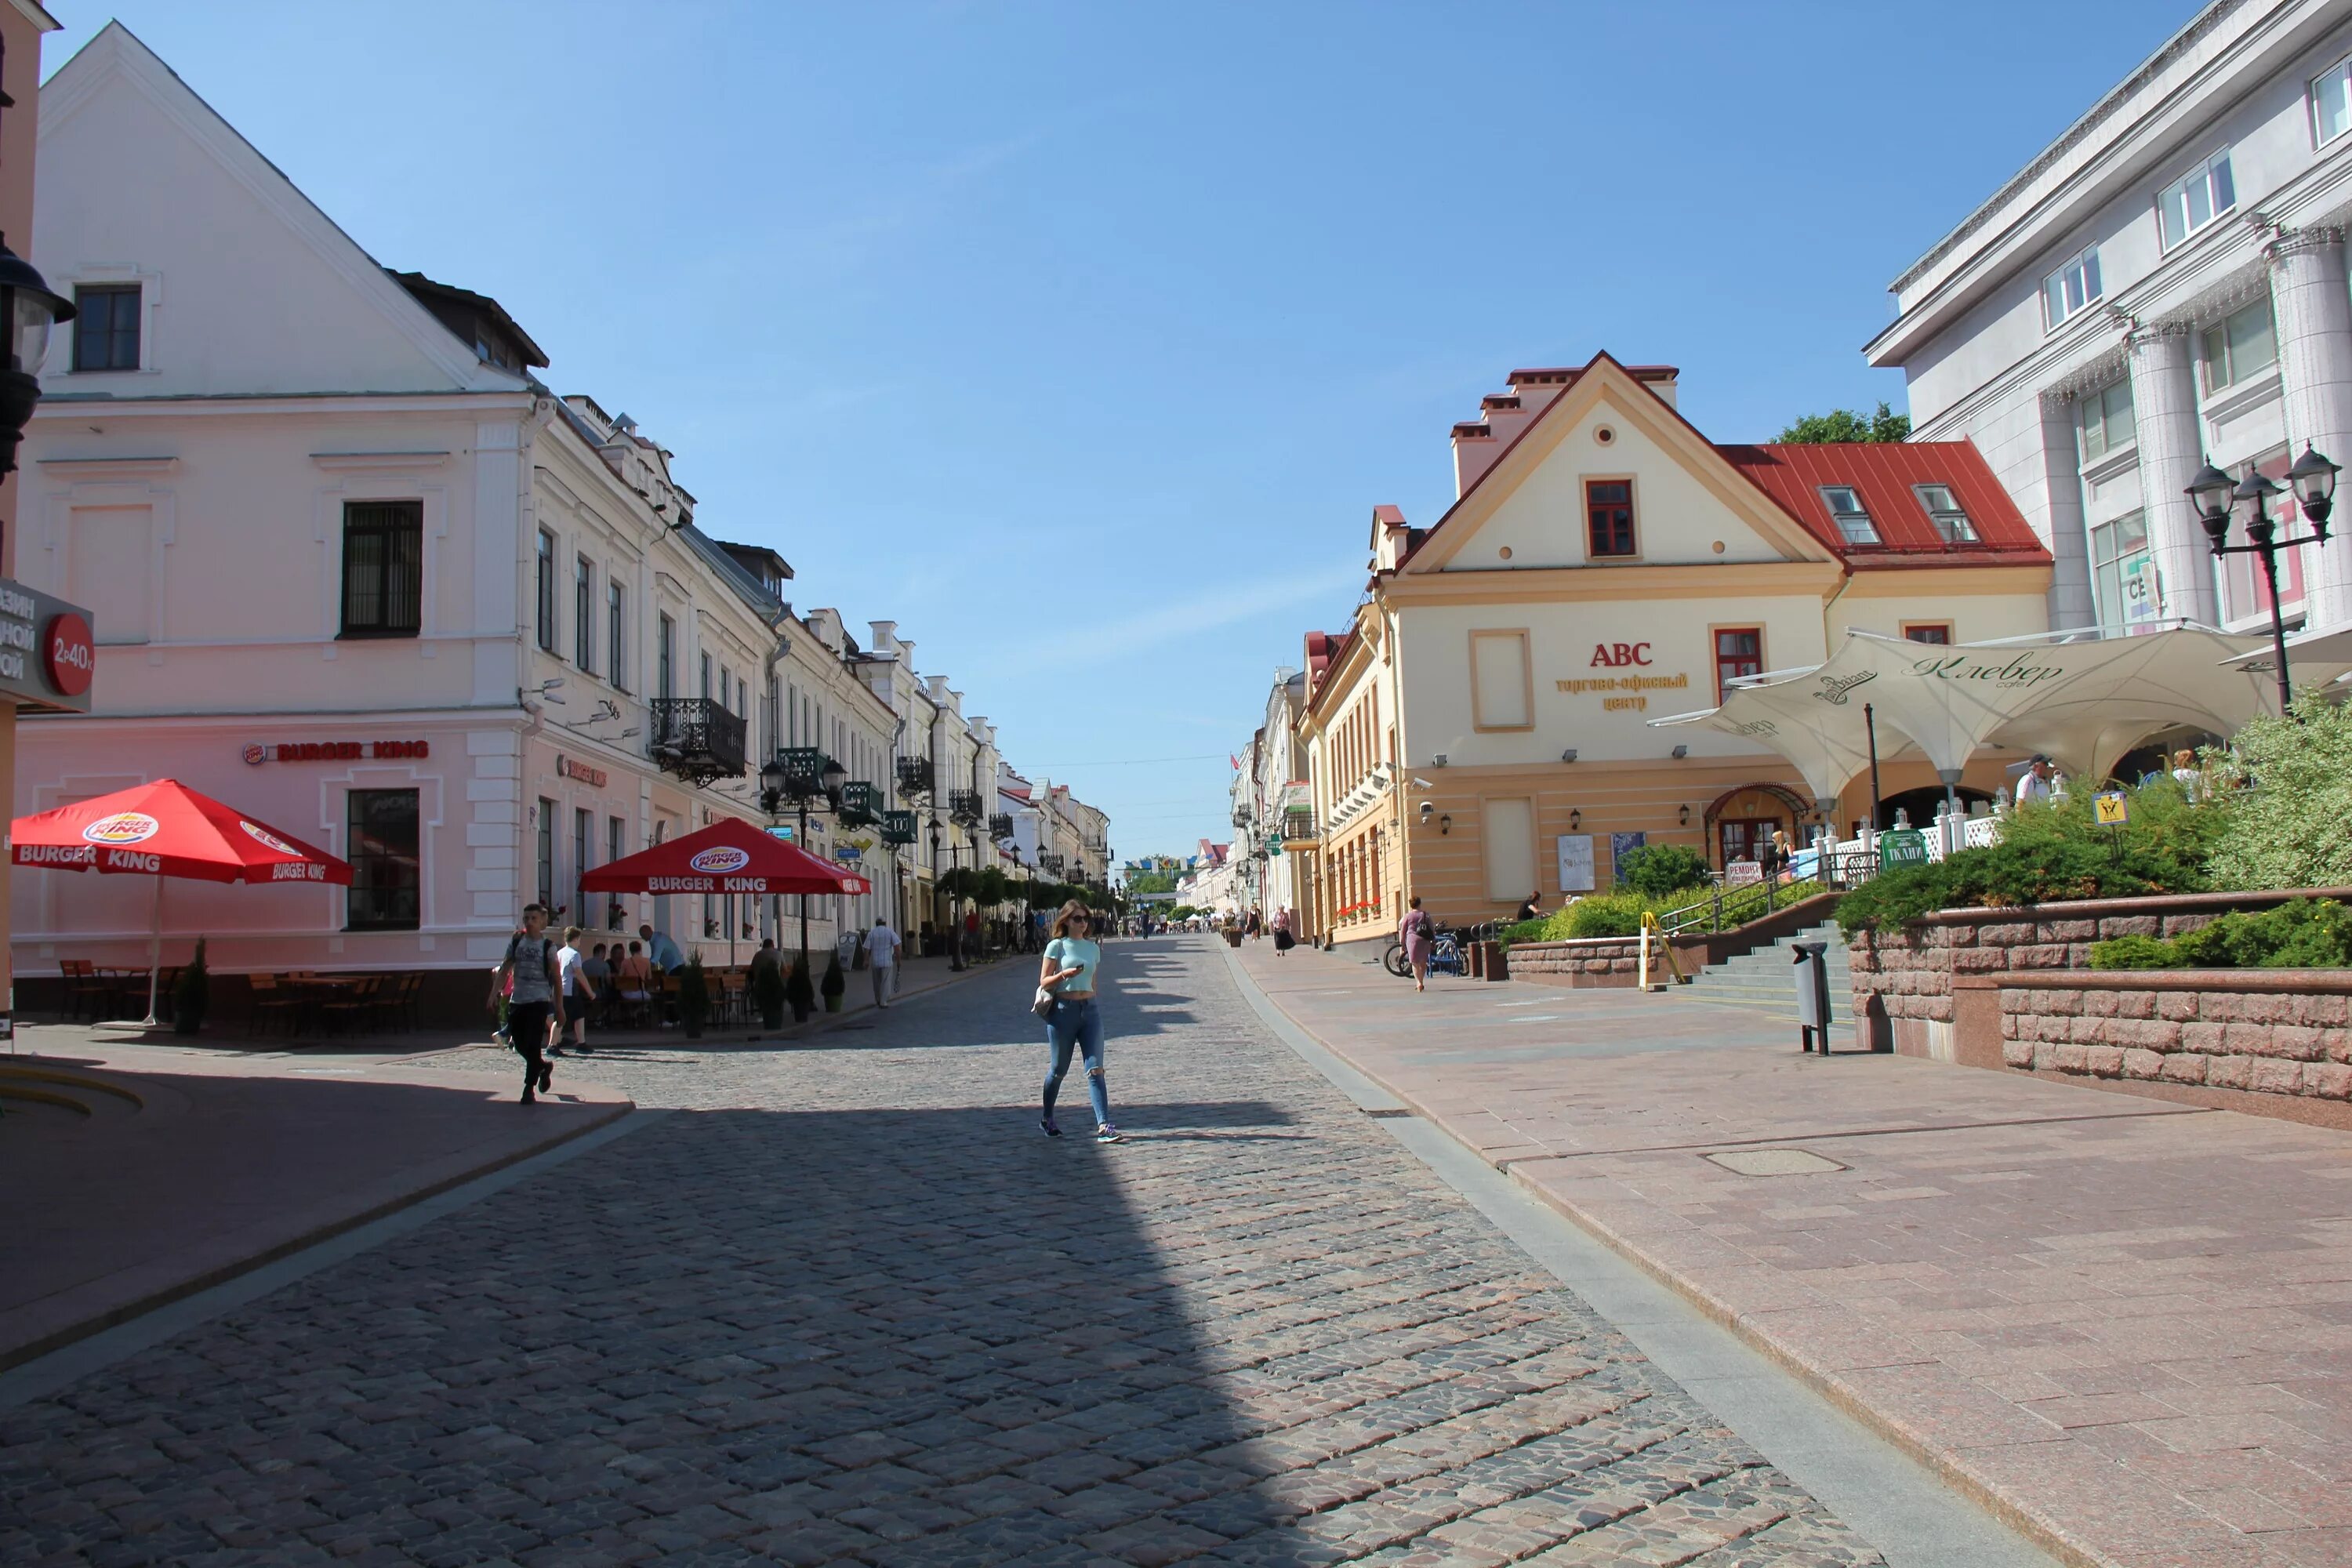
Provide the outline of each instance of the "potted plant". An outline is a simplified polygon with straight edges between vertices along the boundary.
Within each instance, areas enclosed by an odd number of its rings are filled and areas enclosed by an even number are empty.
[[[804,1023],[814,1009],[816,998],[805,964],[795,959],[784,982],[785,999],[793,1013],[795,1023]]]
[[[206,941],[200,937],[190,963],[181,971],[175,983],[173,997],[173,1026],[175,1033],[191,1036],[199,1030],[208,1009],[209,998],[209,978],[206,964]]]
[[[846,984],[836,950],[831,956],[820,987],[824,999],[824,1010],[829,1013],[842,1012]]]
[[[750,978],[753,1001],[759,1011],[763,1027],[770,1029],[782,1028],[787,1004],[787,984],[781,962],[754,963]]]
[[[698,952],[688,958],[679,975],[678,1008],[687,1038],[701,1037],[709,1010],[709,998],[705,973]]]

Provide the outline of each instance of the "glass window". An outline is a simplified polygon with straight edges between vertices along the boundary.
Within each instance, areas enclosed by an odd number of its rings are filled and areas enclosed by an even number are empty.
[[[2189,237],[2234,207],[2234,188],[2229,152],[2226,148],[2197,165],[2161,193],[2158,202],[2162,241],[2168,248]]]
[[[625,611],[623,589],[620,584],[608,579],[606,592],[608,620],[608,679],[616,689],[626,689],[626,668],[625,660]]]
[[[2083,461],[2089,463],[2137,439],[2129,381],[2123,379],[2081,399],[2079,412]]]
[[[676,622],[666,612],[658,616],[656,695],[662,700],[675,698]]]
[[[1922,484],[1914,487],[1915,493],[1941,538],[1948,543],[1973,542],[1977,538],[1970,521],[1950,488],[1943,484]]]
[[[1760,628],[1717,629],[1714,635],[1718,704],[1725,699],[1727,682],[1734,679],[1763,673]]]
[[[572,837],[573,869],[575,890],[571,923],[593,924],[588,916],[590,895],[581,883],[592,868],[591,859],[594,838],[594,819],[592,810],[575,807]]]
[[[1591,545],[1590,553],[1594,557],[1623,557],[1636,554],[1631,480],[1589,480],[1586,485]]]
[[[76,318],[74,324],[73,369],[78,372],[136,370],[140,367],[140,344],[142,286],[133,284],[77,287],[75,290]]]
[[[713,662],[710,655],[706,651],[699,656],[699,683],[698,695],[705,700],[709,700],[712,694]]]
[[[1948,647],[1953,640],[1949,623],[1907,623],[1903,627],[1903,638],[1917,643]]]
[[[2147,599],[2148,584],[2141,581],[2148,557],[2147,530],[2142,513],[2135,511],[2090,530],[2090,542],[2095,601],[2101,626],[2118,626],[2133,623],[2132,607]],[[2146,614],[2154,615],[2151,603]]]
[[[537,642],[541,649],[551,654],[557,651],[557,598],[554,535],[542,530],[539,534],[537,562]]]
[[[2325,144],[2352,128],[2352,58],[2346,58],[2329,68],[2311,83],[2315,144]]]
[[[542,796],[538,801],[536,843],[536,900],[550,911],[550,924],[560,926],[562,922],[554,919],[554,847],[553,828],[557,803]]]
[[[421,501],[346,502],[343,510],[341,635],[345,637],[415,637],[420,631],[421,594],[422,506]]]
[[[347,796],[347,852],[353,874],[348,895],[347,930],[416,930],[420,923],[419,792],[413,790],[352,790]]]
[[[1822,486],[1821,492],[1846,543],[1857,545],[1876,545],[1882,542],[1859,492],[1853,486]]]
[[[2205,390],[2208,395],[2243,381],[2275,363],[2278,357],[2276,337],[2268,298],[2253,301],[2200,334],[2200,360]]]
[[[593,568],[585,556],[577,559],[575,565],[575,637],[574,663],[583,672],[593,671],[593,656],[594,640],[593,592]]]
[[[2053,330],[2103,296],[2097,247],[2093,244],[2069,258],[2044,279],[2045,330]]]

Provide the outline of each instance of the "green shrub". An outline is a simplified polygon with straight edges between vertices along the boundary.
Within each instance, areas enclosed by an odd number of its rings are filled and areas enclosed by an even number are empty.
[[[2180,786],[2168,777],[2129,793],[2129,824],[2119,830],[2095,825],[2087,791],[2050,805],[2026,805],[2005,818],[2000,842],[1986,847],[1962,850],[1940,863],[1889,869],[1841,900],[1834,916],[1848,936],[1866,927],[1887,931],[1940,908],[2020,907],[2057,900],[2200,891],[2208,887],[2208,867],[2229,824],[2227,812],[2189,803]]]
[[[827,1001],[828,1006],[844,994],[846,984],[845,977],[840,965],[837,946],[828,959],[827,967],[819,986],[820,992]]]
[[[795,957],[785,977],[785,999],[797,1022],[804,1022],[816,1006],[815,992],[806,963]]]
[[[1661,907],[1660,900],[1641,892],[1627,892],[1586,896],[1564,910],[1565,938],[1629,937],[1637,934],[1643,911],[1655,911]]]
[[[2227,835],[2214,850],[2210,868],[2214,885],[2236,889],[2352,886],[2352,838],[2343,829],[2352,819],[2352,711],[2308,690],[2296,698],[2289,719],[2256,718],[2238,732],[2230,755],[2207,754],[2207,771],[2221,784],[2213,812],[2227,820]]]
[[[2140,936],[2116,938],[2094,944],[2090,963],[2094,969],[2205,968],[2339,968],[2352,965],[2352,911],[2333,900],[2294,900],[2264,911],[2230,911],[2200,929],[2168,940]]]
[[[205,939],[199,937],[190,963],[182,969],[175,981],[172,1001],[175,1033],[193,1034],[199,1030],[208,1011],[210,993]]]
[[[698,1035],[709,1013],[709,1000],[707,979],[698,952],[689,955],[679,975],[678,1009],[682,1021],[688,1032]]]
[[[1700,854],[1684,846],[1657,843],[1631,850],[1617,865],[1618,879],[1629,891],[1664,898],[1683,890],[1706,888],[1709,881],[1709,865]]]

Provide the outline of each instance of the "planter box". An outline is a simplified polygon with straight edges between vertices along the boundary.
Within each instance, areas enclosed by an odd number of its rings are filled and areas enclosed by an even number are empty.
[[[1549,942],[1514,942],[1508,947],[1506,971],[1509,977],[1571,986],[1631,986],[1638,984],[1639,942],[1634,938],[1593,938]],[[1746,925],[1717,933],[1668,938],[1682,973],[1694,976],[1708,964],[1724,963],[1828,920],[1838,895],[1832,893],[1805,899]],[[1654,966],[1664,967],[1654,952]]]
[[[2021,908],[1950,910],[1932,912],[1894,932],[1859,931],[1849,941],[1853,1016],[1864,1047],[1973,1066],[2001,1068],[1998,1005],[1993,993],[1971,986],[1963,999],[1954,989],[1959,978],[2085,971],[2094,942],[2130,934],[2168,937],[2195,930],[2230,910],[2266,909],[2295,898],[2326,897],[2352,901],[2352,888],[2155,896],[2104,900],[2059,901]]]
[[[2093,1079],[2124,1079],[2345,1101],[2352,1096],[2352,970],[2117,971],[1960,977],[1955,990],[1974,1008],[1990,1005],[1998,1033],[1999,1066]]]

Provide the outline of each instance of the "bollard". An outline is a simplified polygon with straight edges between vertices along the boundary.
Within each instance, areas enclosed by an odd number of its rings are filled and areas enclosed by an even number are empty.
[[[1798,942],[1791,944],[1794,961],[1798,1016],[1801,1032],[1801,1054],[1817,1049],[1825,1057],[1830,1052],[1828,1033],[1832,1018],[1825,955],[1827,944],[1822,942]]]

